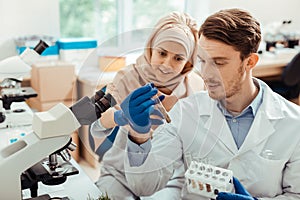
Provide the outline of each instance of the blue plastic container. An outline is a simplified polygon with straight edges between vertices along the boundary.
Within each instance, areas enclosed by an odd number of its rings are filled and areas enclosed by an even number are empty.
[[[97,41],[96,39],[88,38],[62,38],[57,41],[59,48],[59,49],[64,50],[85,49],[96,48],[97,46]]]

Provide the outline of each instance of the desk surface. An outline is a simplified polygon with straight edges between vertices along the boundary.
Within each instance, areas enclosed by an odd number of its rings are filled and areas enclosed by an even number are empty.
[[[96,199],[101,195],[101,193],[94,183],[90,179],[81,168],[75,160],[71,160],[71,163],[79,170],[79,174],[77,175],[68,176],[67,181],[61,185],[51,186],[47,186],[39,183],[38,195],[48,194],[52,197],[68,197],[72,200],[85,200],[89,197]],[[12,104],[12,109],[18,109],[23,108],[27,112],[19,113],[9,113],[15,115],[12,117],[8,117],[10,120],[13,127],[7,128],[0,128],[0,149],[12,143],[16,140],[23,139],[21,138],[28,134],[33,134],[32,129],[30,124],[28,124],[28,120],[26,121],[26,125],[22,124],[21,118],[23,118],[26,114],[26,117],[32,117],[33,114],[28,106],[25,102],[18,103]],[[23,198],[29,198],[30,196],[29,190],[23,190]],[[16,114],[19,114],[19,116],[15,117]],[[21,125],[17,124],[21,123]]]
[[[96,186],[85,173],[75,160],[71,160],[72,165],[78,169],[79,170],[79,174],[70,176],[69,175],[65,183],[59,185],[51,186],[47,186],[39,182],[39,186],[38,195],[49,194],[51,198],[58,197],[66,197],[66,196],[71,200],[87,200],[89,196],[90,197],[94,199],[96,199],[100,197],[101,193],[99,189]],[[29,198],[30,196],[30,192],[28,188],[27,190],[23,190],[23,198]]]
[[[266,52],[260,55],[259,61],[258,62],[256,66],[253,70],[253,76],[258,78],[274,76],[279,76],[281,75],[284,68],[292,59],[299,51],[297,50],[292,49],[285,52],[276,53],[272,53]]]

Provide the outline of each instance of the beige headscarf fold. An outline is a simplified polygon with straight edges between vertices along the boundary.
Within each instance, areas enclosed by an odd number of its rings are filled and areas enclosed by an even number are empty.
[[[176,93],[175,95],[179,98],[186,96],[187,85],[187,81],[185,81],[186,76],[192,69],[193,65],[196,60],[196,47],[198,35],[196,21],[191,17],[188,14],[176,12],[172,12],[159,20],[149,37],[143,54],[136,59],[136,64],[128,66],[119,71],[114,80],[113,83],[108,86],[108,90],[115,97],[119,103],[133,90],[149,82],[151,82],[160,89],[165,88]],[[180,74],[166,82],[163,80],[157,80],[150,62],[152,53],[152,48],[165,41],[173,41],[180,44],[185,48],[186,52],[185,52],[189,60]]]

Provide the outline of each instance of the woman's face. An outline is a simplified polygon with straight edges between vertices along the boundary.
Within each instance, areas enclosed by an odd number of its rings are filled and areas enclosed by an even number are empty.
[[[151,64],[155,72],[156,76],[159,80],[169,80],[174,77],[181,73],[184,67],[188,60],[185,49],[181,44],[175,42],[171,42],[167,41],[169,42],[163,42],[161,43],[157,46],[152,48]]]

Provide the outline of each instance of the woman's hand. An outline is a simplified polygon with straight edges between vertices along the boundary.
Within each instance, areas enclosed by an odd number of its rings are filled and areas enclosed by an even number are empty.
[[[152,125],[156,125],[163,124],[163,117],[159,110],[155,109],[154,105],[158,103],[159,101],[164,99],[164,96],[160,96],[158,99],[151,98],[157,94],[157,90],[153,84],[148,84],[135,90],[126,97],[120,106],[122,110],[115,111],[114,116],[114,120],[119,126],[123,126],[129,124],[130,126],[135,132],[143,134],[148,133],[150,130]],[[156,115],[160,117],[155,119],[150,118],[150,115]]]

